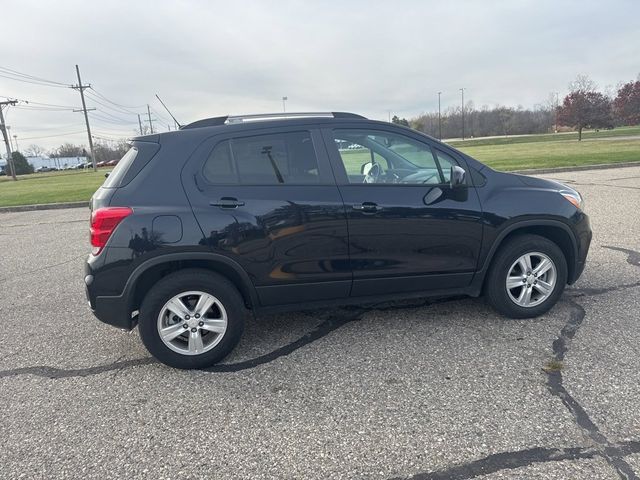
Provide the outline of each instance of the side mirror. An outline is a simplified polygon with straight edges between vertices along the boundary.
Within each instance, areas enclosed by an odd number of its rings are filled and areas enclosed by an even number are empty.
[[[451,166],[450,173],[450,184],[451,188],[456,188],[464,185],[465,183],[466,171],[462,168],[458,166]]]
[[[367,162],[362,165],[360,170],[362,175],[367,175],[370,171],[374,164],[372,163],[374,162]]]
[[[110,173],[111,172],[108,172],[104,174],[105,178],[108,178]]]

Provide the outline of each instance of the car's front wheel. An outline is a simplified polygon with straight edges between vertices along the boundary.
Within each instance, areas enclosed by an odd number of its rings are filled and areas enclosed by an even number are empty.
[[[222,276],[203,270],[185,270],[168,275],[153,286],[146,296],[140,308],[139,319],[139,330],[143,343],[152,355],[162,362],[173,367],[185,369],[204,368],[213,365],[228,355],[238,342],[242,333],[246,311],[242,298],[234,285]]]
[[[537,235],[519,235],[512,238],[497,252],[486,280],[485,290],[488,301],[497,311],[510,318],[529,318],[538,316],[549,310],[557,301],[564,289],[567,281],[567,264],[563,252],[554,242]]]

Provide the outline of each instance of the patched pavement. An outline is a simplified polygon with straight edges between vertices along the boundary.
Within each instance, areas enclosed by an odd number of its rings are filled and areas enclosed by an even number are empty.
[[[533,320],[507,320],[496,315],[480,298],[401,302],[272,316],[249,322],[242,343],[224,363],[207,371],[176,371],[155,362],[144,349],[136,331],[125,333],[94,320],[84,300],[82,264],[88,252],[88,210],[74,209],[0,214],[0,474],[0,478],[164,479],[199,478],[368,478],[460,479],[471,478],[639,478],[640,467],[640,167],[544,174],[571,184],[583,194],[595,233],[585,272],[550,313]]]

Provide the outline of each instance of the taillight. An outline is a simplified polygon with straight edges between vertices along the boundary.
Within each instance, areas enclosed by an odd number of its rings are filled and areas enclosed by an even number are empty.
[[[91,216],[91,220],[90,235],[93,255],[98,255],[119,223],[125,218],[133,213],[132,209],[128,207],[107,207],[105,208],[100,208],[94,211]]]

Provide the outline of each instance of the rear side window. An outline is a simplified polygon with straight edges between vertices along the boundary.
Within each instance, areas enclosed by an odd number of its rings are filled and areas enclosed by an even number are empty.
[[[138,149],[135,147],[131,147],[127,152],[120,160],[115,167],[110,173],[101,187],[108,188],[116,188],[120,186],[122,180],[138,154]]]
[[[280,184],[318,184],[320,181],[317,158],[310,133],[304,132],[292,132],[236,138],[218,143],[212,151],[203,168],[203,175],[208,182],[215,184],[273,185]]]

